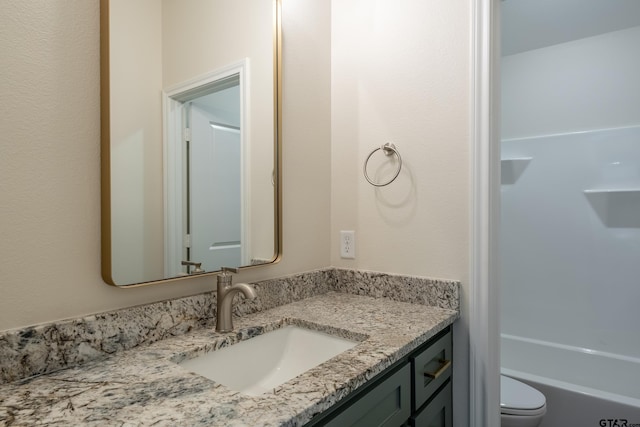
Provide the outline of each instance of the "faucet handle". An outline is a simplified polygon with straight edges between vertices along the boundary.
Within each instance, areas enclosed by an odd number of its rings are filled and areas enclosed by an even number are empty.
[[[222,275],[226,275],[228,273],[235,273],[235,274],[239,273],[239,268],[235,267],[221,267]]]
[[[201,262],[183,261],[185,260],[181,261],[181,265],[186,266],[187,266],[187,273],[191,275],[192,274],[199,274],[207,272],[205,270],[201,268],[202,263]],[[194,270],[190,271],[191,266],[195,267]]]

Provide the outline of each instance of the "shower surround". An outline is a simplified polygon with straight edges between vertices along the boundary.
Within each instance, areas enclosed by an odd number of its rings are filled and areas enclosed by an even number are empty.
[[[506,140],[502,144],[502,195],[501,239],[502,267],[502,369],[504,373],[534,382],[623,404],[639,414],[636,421],[640,421],[640,342],[637,338],[637,326],[640,322],[640,284],[640,130],[640,126]],[[551,412],[555,403],[550,399],[549,406]],[[621,413],[622,409],[616,409],[611,414]]]

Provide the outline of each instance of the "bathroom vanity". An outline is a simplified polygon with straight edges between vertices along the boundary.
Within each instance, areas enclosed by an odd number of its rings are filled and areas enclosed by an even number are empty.
[[[452,393],[451,389],[452,355],[452,329],[448,327],[436,336],[402,359],[329,410],[313,419],[307,426],[323,425],[335,427],[352,426],[427,426],[450,427],[452,423]]]
[[[145,344],[67,369],[0,385],[0,425],[56,424],[78,425],[297,426],[383,425],[388,426],[451,425],[451,325],[459,316],[458,310],[359,295],[331,290],[290,303],[236,317],[234,332],[219,333],[209,326],[196,328],[186,333]],[[185,369],[179,362],[288,326],[293,325],[357,341],[355,346],[264,393],[254,396],[244,394]],[[180,315],[169,310],[185,311],[177,302],[171,301],[162,306],[163,310],[148,329],[160,329]],[[93,335],[126,334],[126,326],[120,326],[107,333],[85,323],[84,329]],[[39,333],[34,330],[21,335],[0,337],[0,344]],[[256,285],[258,300],[267,305],[269,299],[264,286]],[[140,325],[129,311],[123,325]],[[444,301],[447,293],[439,289],[436,295]],[[65,327],[57,324],[55,331],[61,335]],[[298,290],[290,286],[287,295],[295,294]],[[374,425],[368,417],[385,423]],[[79,344],[81,352],[92,351]],[[254,354],[256,362],[264,354]],[[281,281],[277,288],[280,292],[284,286]],[[7,354],[5,349],[0,345],[0,353]],[[438,420],[433,424],[426,423],[432,419]]]

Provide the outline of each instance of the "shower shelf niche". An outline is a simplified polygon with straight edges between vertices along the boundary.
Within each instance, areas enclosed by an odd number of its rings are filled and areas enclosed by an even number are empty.
[[[588,189],[583,191],[591,205],[604,225],[611,228],[640,228],[640,187],[634,188],[616,188]]]
[[[533,157],[510,157],[501,159],[501,184],[511,185],[515,183],[520,177],[529,164]]]

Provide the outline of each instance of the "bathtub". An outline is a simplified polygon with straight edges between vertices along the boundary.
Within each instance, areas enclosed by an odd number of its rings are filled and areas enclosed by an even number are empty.
[[[501,373],[527,383],[541,391],[547,399],[547,413],[541,427],[586,426],[605,427],[624,426],[640,425],[640,359],[520,337],[511,335],[501,334]]]

